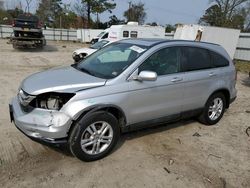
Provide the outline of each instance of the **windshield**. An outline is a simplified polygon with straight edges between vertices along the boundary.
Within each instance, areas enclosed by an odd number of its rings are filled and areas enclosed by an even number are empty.
[[[101,32],[97,37],[99,37],[99,38],[104,35],[105,32]]]
[[[113,43],[101,49],[85,59],[79,63],[74,65],[75,68],[83,72],[85,72],[96,77],[102,78],[105,79],[110,79],[114,78],[119,75],[129,66],[140,56],[147,50],[147,47],[143,46],[125,43]]]
[[[90,46],[90,48],[95,49],[99,49],[103,47],[104,46],[110,42],[106,40],[102,40],[102,41],[97,42],[94,44]]]

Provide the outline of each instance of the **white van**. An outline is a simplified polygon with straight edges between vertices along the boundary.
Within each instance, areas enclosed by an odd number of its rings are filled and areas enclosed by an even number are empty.
[[[101,32],[98,36],[93,38],[90,43],[93,44],[101,40],[107,39],[109,34],[109,28]]]
[[[156,38],[160,39],[165,38],[165,28],[161,26],[160,26],[138,25],[138,22],[129,22],[125,25],[113,25],[109,28],[100,33],[96,38],[93,38],[91,42],[95,43],[96,42],[103,39],[107,38],[113,40],[120,40],[130,38]]]

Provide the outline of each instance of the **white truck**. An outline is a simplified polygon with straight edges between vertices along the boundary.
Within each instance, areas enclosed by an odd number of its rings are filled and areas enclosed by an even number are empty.
[[[92,44],[99,41],[107,38],[113,40],[119,40],[129,38],[164,38],[165,36],[165,28],[161,26],[155,26],[143,25],[139,25],[138,22],[129,22],[125,25],[113,25],[109,28],[100,33],[97,37],[93,38],[91,41]]]
[[[191,40],[196,41],[213,43],[218,44],[225,48],[225,49],[233,60],[234,56],[237,47],[238,39],[239,41],[240,30],[235,29],[218,27],[205,26],[190,24],[188,25],[178,25],[178,26],[174,35],[174,39],[177,40]]]

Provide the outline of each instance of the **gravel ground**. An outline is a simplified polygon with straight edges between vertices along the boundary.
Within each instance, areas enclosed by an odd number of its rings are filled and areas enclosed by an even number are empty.
[[[8,103],[17,92],[20,82],[30,74],[56,66],[72,64],[72,51],[83,45],[76,43],[48,42],[48,46],[43,51],[31,50],[14,50],[11,45],[6,44],[8,40],[0,40],[0,157],[0,187],[79,187],[186,187],[216,187],[220,188],[241,187],[250,187],[250,137],[246,135],[246,130],[250,123],[250,80],[246,74],[238,74],[238,98],[226,112],[223,119],[215,126],[207,127],[194,120],[183,121],[123,135],[114,152],[104,159],[89,163],[82,162],[72,156],[64,149],[48,147],[32,141],[19,132],[9,120]]]

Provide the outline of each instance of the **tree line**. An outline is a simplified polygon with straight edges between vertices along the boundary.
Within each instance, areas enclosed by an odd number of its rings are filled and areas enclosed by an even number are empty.
[[[32,1],[38,4],[35,14],[39,17],[41,21],[49,27],[64,28],[97,28],[104,29],[112,25],[120,24],[124,24],[129,21],[135,21],[140,23],[138,24],[145,24],[147,14],[144,3],[141,2],[137,3],[129,2],[128,9],[124,11],[123,15],[125,19],[119,19],[116,15],[112,15],[112,11],[116,8],[116,4],[115,0],[78,0],[74,1],[74,4],[66,4],[61,1],[63,0],[25,0],[25,5],[23,7],[19,5],[12,9],[7,9],[7,10],[0,6],[0,24],[8,24],[20,14],[30,11],[30,6]],[[250,0],[209,0],[210,5],[206,10],[203,16],[199,19],[198,24],[205,25],[240,29],[243,31],[250,31]],[[105,12],[109,12],[111,16],[107,22],[100,22],[100,15]],[[174,31],[176,25],[166,24],[166,32]],[[146,24],[155,26],[158,23],[154,22],[152,23],[146,23]]]

